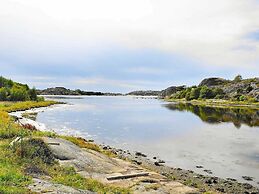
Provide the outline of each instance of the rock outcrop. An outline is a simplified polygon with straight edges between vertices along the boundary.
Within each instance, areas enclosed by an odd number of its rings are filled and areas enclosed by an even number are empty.
[[[232,98],[236,96],[241,95],[252,97],[256,100],[259,101],[259,78],[254,78],[239,80],[238,81],[232,80],[234,81],[227,80],[220,78],[206,78],[208,79],[204,79],[199,85],[200,86],[206,86],[210,88],[221,88],[225,94],[226,98]]]
[[[164,90],[162,90],[161,94],[160,92],[160,97],[164,98],[168,96],[171,96],[173,94],[186,88],[186,86],[172,86],[170,87],[169,87]]]
[[[207,78],[203,80],[202,81],[199,85],[200,86],[206,86],[210,87],[213,86],[217,86],[225,84],[230,82],[231,81],[221,78]]]
[[[129,188],[135,193],[151,193],[164,194],[169,193],[184,194],[197,193],[198,189],[184,185],[176,181],[170,180],[165,176],[130,162],[117,158],[112,158],[93,150],[83,149],[72,143],[66,140],[58,138],[45,138],[42,138],[49,147],[56,159],[59,161],[60,165],[74,167],[77,173],[86,178],[92,178],[104,184],[122,187]],[[34,186],[30,186],[30,188],[39,188],[39,190],[43,187],[53,189],[53,187],[57,187],[63,190],[57,190],[62,191],[65,189],[71,189],[61,185],[53,185],[48,182],[35,179],[34,182]],[[77,190],[72,189],[70,192],[75,194],[79,193],[91,193],[87,191]]]

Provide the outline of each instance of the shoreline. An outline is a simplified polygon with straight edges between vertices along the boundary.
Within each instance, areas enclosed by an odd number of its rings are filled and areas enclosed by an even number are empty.
[[[202,175],[194,172],[190,170],[187,170],[179,168],[170,167],[165,164],[164,165],[164,161],[156,159],[150,159],[144,154],[140,152],[136,152],[134,153],[117,148],[110,147],[109,145],[99,144],[93,143],[95,144],[103,149],[115,154],[115,156],[119,158],[130,162],[139,166],[141,166],[165,176],[169,179],[179,182],[187,186],[191,186],[192,187],[197,188],[201,191],[213,190],[217,192],[238,193],[243,193],[246,191],[257,193],[259,192],[259,186],[255,187],[248,183],[239,183],[234,179],[228,178],[230,179],[223,179],[218,177]],[[23,113],[37,113],[49,109],[49,107],[44,107],[42,108],[37,108],[31,109],[24,111],[16,111],[16,115],[11,113],[10,115],[16,116],[17,115],[22,117],[19,119],[25,119],[23,124],[37,125],[33,126],[38,130],[52,132],[56,133],[55,131],[45,128],[36,128],[40,126],[38,122],[29,119],[22,116]]]
[[[195,105],[211,107],[218,108],[250,108],[254,109],[259,110],[259,102],[254,103],[246,102],[233,101],[216,99],[198,100],[188,100],[190,101],[183,99],[170,99],[164,98],[165,102],[178,103],[183,103]]]

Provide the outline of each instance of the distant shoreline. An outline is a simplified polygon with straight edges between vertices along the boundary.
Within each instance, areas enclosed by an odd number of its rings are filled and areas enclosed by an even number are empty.
[[[183,103],[189,103],[193,105],[205,106],[209,107],[220,108],[247,108],[258,109],[259,111],[259,102],[254,103],[245,101],[236,101],[224,100],[216,99],[198,100],[188,100],[190,101],[183,99],[166,99],[164,100],[168,102]]]

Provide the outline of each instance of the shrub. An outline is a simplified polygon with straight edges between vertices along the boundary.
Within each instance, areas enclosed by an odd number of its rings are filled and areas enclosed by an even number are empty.
[[[34,86],[33,88],[29,90],[30,101],[31,100],[36,101],[37,100],[37,96],[36,89]]]
[[[200,95],[199,98],[204,99],[208,99],[212,98],[216,96],[213,91],[213,90],[207,87],[208,86],[203,86],[200,91]]]
[[[200,94],[200,92],[201,88],[199,87],[197,88],[192,88],[190,94],[190,100],[197,99],[199,98]]]
[[[54,162],[54,157],[52,153],[48,147],[42,139],[32,138],[28,139],[26,139],[21,141],[20,143],[16,145],[14,149],[17,155],[23,158],[25,158],[31,160],[36,160],[38,159],[43,162],[47,164],[53,164]]]
[[[8,100],[8,96],[10,92],[9,89],[8,89],[4,87],[0,88],[0,101],[7,101]]]
[[[240,82],[242,80],[242,76],[241,75],[237,75],[234,79],[235,82]]]
[[[241,101],[245,101],[246,99],[247,98],[243,95],[239,96],[238,100]]]

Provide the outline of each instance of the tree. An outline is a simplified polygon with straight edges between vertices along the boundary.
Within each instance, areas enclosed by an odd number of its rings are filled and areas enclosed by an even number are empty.
[[[3,87],[1,88],[0,89],[0,101],[7,101],[8,99],[8,89],[4,87]]]
[[[192,88],[191,92],[190,93],[190,100],[197,99],[199,98],[200,94],[200,88],[199,87],[197,88]]]
[[[33,88],[29,90],[30,101],[31,100],[36,101],[37,99],[37,94],[36,89],[34,86]]]
[[[30,99],[28,92],[24,89],[26,88],[17,88],[13,87],[10,92],[11,93],[10,96],[10,100],[13,101],[25,101]]]

